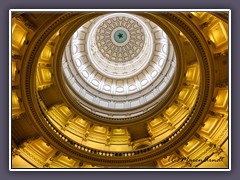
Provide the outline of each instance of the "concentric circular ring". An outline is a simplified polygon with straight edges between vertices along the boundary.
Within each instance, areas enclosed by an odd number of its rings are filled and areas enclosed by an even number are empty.
[[[96,40],[96,44],[103,57],[109,60],[117,63],[130,61],[137,57],[142,52],[143,48],[146,43],[145,36],[146,33],[144,29],[143,23],[138,23],[142,21],[140,21],[134,17],[128,14],[122,13],[116,14],[108,16],[105,18],[101,18],[98,22],[96,28]],[[94,26],[93,30],[95,29]]]
[[[145,68],[149,62],[152,57],[154,48],[153,37],[148,26],[146,24],[143,19],[133,15],[125,13],[115,13],[113,14],[107,15],[97,18],[94,23],[90,24],[89,30],[87,34],[86,41],[89,42],[86,46],[86,49],[88,57],[91,61],[95,69],[98,69],[101,74],[109,78],[118,79],[123,79],[127,77],[133,77]],[[125,41],[119,44],[114,38],[114,33],[119,30],[121,30],[126,33],[127,37]]]
[[[63,59],[63,69],[67,80],[73,90],[77,95],[79,104],[87,110],[93,112],[100,116],[115,119],[124,119],[137,116],[143,114],[153,108],[160,102],[170,85],[175,74],[176,58],[173,45],[164,32],[160,27],[148,20],[140,17],[124,13],[115,13],[109,15],[101,16],[84,25],[77,30],[67,45]],[[101,56],[102,52],[97,45],[101,40],[96,31],[103,32],[101,29],[103,26],[115,42],[114,35],[127,35],[126,39],[123,43],[127,43],[131,41],[131,37],[134,33],[125,28],[133,25],[129,22],[136,22],[137,27],[141,27],[145,35],[144,38],[145,42],[144,47],[139,55],[133,59],[126,62],[116,62]],[[119,24],[112,25],[117,19],[127,19],[129,23],[124,24],[124,27],[120,27]],[[118,25],[117,29],[114,25]],[[153,41],[159,43],[152,43]]]

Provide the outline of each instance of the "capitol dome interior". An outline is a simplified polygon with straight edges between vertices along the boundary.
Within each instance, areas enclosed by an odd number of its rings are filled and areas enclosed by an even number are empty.
[[[164,169],[191,168],[208,169],[229,169],[229,163],[229,88],[229,12],[201,12],[121,11],[16,11],[12,10],[10,23],[11,37],[10,65],[11,69],[11,106],[10,129],[11,133],[10,142],[10,165],[12,170],[25,169],[87,169],[91,168],[104,169],[122,169],[129,168]]]

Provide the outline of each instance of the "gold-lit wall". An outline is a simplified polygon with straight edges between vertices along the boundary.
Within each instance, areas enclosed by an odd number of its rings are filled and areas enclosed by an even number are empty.
[[[214,66],[215,74],[215,81],[212,85],[214,97],[210,103],[209,111],[204,119],[202,119],[202,125],[198,127],[196,133],[182,145],[167,155],[158,159],[152,160],[155,168],[228,168],[228,154],[229,120],[228,113],[229,109],[228,104],[229,100],[228,83],[228,32],[229,28],[227,23],[210,13],[206,12],[197,12],[187,13],[187,12],[182,15],[190,15],[192,23],[196,24],[208,44],[207,47],[214,61],[210,63]],[[134,139],[126,126],[113,126],[90,121],[76,112],[66,103],[61,100],[53,101],[48,104],[41,103],[47,118],[49,118],[56,128],[61,130],[61,133],[74,141],[90,148],[99,149],[103,151],[118,152],[124,151],[129,152],[158,143],[174,132],[184,121],[193,107],[198,97],[198,93],[201,92],[201,68],[196,58],[195,61],[186,65],[183,84],[175,99],[166,107],[162,110],[160,114],[144,124],[150,137],[142,137],[138,139]],[[24,77],[21,70],[26,65],[22,63],[29,45],[33,40],[35,33],[40,33],[37,29],[45,19],[52,19],[51,15],[39,15],[39,19],[34,22],[34,18],[30,15],[20,19],[18,15],[12,17],[12,52],[11,67],[12,90],[11,94],[12,104],[11,108],[12,116],[12,122],[14,138],[12,138],[12,168],[103,168],[109,166],[96,164],[72,157],[68,154],[58,149],[45,138],[33,126],[31,122],[33,117],[28,116],[25,110],[24,98],[22,95],[25,87],[20,87],[21,78]],[[32,86],[39,93],[47,93],[49,89],[55,87],[53,67],[53,62],[58,41],[61,34],[60,29],[48,41],[40,53],[39,58],[35,60],[37,64],[35,82]],[[24,127],[32,127],[34,132],[30,132],[26,130],[19,130]],[[105,158],[111,158],[111,153],[106,153]],[[182,42],[186,43],[183,35],[179,33],[182,38]],[[57,131],[53,129],[57,136],[60,136]],[[208,161],[205,157],[209,157]],[[25,24],[32,24],[31,26]]]

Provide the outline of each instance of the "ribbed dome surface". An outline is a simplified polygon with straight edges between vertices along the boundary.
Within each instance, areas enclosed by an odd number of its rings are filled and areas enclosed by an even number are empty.
[[[94,19],[80,27],[73,35],[66,47],[65,54],[62,61],[64,74],[72,89],[78,94],[80,99],[86,101],[83,106],[90,111],[94,109],[100,116],[115,118],[122,118],[133,117],[145,112],[157,105],[157,101],[162,97],[161,94],[169,85],[174,75],[176,63],[176,58],[172,44],[164,31],[154,23],[141,17],[135,15],[124,13],[112,13]],[[130,112],[129,110],[134,109],[145,104],[145,111],[141,110]],[[105,113],[99,110],[95,107],[102,107],[106,109]],[[115,114],[113,111],[122,111]],[[128,36],[122,41],[123,36]],[[127,114],[125,110],[128,110]]]

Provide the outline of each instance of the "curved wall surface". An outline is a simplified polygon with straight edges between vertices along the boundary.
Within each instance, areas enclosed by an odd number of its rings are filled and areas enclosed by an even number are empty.
[[[228,104],[228,20],[226,13],[218,12],[93,12],[29,13],[12,12],[12,46],[11,50],[12,82],[12,114],[11,123],[12,169],[19,168],[132,168],[138,167],[151,168],[228,168],[229,131]]]

